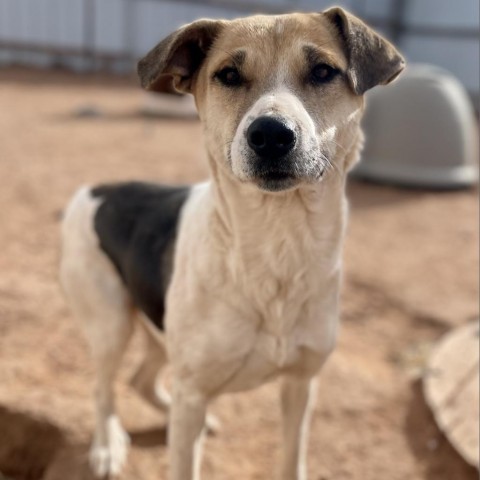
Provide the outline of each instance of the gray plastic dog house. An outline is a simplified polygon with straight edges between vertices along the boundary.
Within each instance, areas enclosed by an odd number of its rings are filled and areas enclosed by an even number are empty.
[[[364,122],[366,141],[361,163],[354,169],[353,175],[376,181],[412,186],[435,188],[458,188],[475,184],[478,180],[478,125],[475,118],[471,102],[462,84],[448,72],[438,67],[422,64],[409,66],[396,82],[387,88],[378,87],[372,90],[367,97],[367,106]]]

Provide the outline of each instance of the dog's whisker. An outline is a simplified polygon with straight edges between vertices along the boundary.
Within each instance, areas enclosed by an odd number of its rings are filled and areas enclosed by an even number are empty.
[[[337,140],[332,139],[331,141],[334,145],[338,147],[344,152],[346,152],[347,151],[345,147],[336,141]]]
[[[325,154],[321,153],[320,156],[321,159],[324,164],[325,168],[325,171],[331,171],[337,175],[342,176],[342,174],[338,166],[329,159]]]

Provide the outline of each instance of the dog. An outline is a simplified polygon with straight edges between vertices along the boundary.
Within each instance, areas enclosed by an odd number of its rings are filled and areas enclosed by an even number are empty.
[[[129,441],[114,410],[113,380],[135,322],[144,327],[148,340],[144,359],[131,383],[145,400],[162,410],[169,410],[170,480],[199,480],[200,448],[209,401],[224,393],[251,389],[280,376],[284,452],[278,475],[281,480],[305,480],[308,420],[317,374],[334,347],[338,322],[342,248],[347,212],[345,193],[346,174],[358,159],[363,142],[360,121],[364,107],[364,93],[375,86],[388,84],[401,73],[405,63],[397,49],[353,15],[336,6],[321,13],[256,16],[231,21],[202,19],[184,26],[160,42],[137,65],[142,86],[151,91],[169,91],[172,86],[181,93],[193,93],[203,129],[211,177],[208,183],[179,187],[133,182],[80,188],[67,207],[62,227],[61,283],[69,304],[85,331],[97,372],[96,403],[96,428],[90,454],[91,465],[96,476],[117,475],[125,464]],[[158,378],[168,359],[172,373],[171,399]]]

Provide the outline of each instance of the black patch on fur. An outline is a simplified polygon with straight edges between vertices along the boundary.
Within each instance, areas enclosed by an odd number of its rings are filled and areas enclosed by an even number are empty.
[[[95,215],[94,225],[102,249],[112,261],[128,289],[136,306],[148,316],[157,327],[163,330],[164,304],[165,294],[171,277],[177,228],[180,212],[190,191],[190,187],[175,187],[136,182],[98,186],[92,190],[93,196],[103,199]]]

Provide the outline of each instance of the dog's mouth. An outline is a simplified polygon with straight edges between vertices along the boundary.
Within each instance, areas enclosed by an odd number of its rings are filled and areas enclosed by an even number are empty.
[[[289,172],[277,171],[268,171],[260,174],[259,173],[259,177],[265,180],[272,181],[282,181],[295,178],[293,174],[294,173]]]
[[[289,171],[275,170],[264,170],[266,171],[257,172],[255,176],[255,182],[261,189],[274,192],[288,189],[292,187],[297,183],[297,179],[293,172]]]

